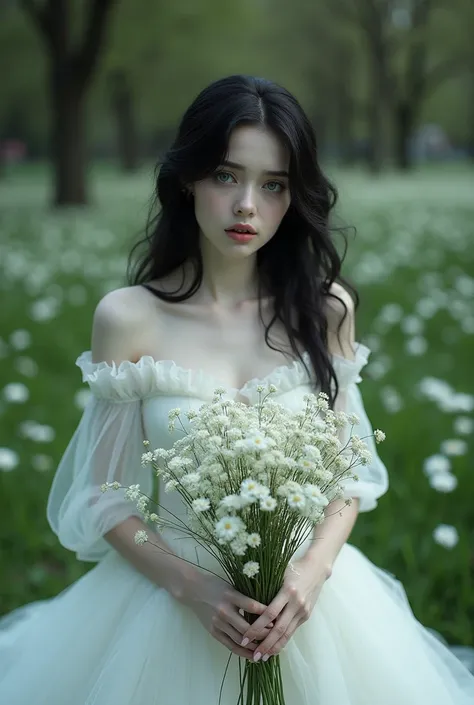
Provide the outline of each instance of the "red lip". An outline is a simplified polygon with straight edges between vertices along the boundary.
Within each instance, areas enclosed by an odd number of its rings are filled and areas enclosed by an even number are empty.
[[[243,223],[236,223],[225,230],[227,231],[233,231],[237,230],[244,231],[247,233],[255,235],[257,234],[257,232],[253,226]]]

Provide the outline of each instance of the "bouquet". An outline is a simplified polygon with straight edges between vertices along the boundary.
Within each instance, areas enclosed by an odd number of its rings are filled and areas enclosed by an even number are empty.
[[[268,605],[281,588],[285,572],[295,552],[325,518],[325,509],[333,500],[344,497],[343,482],[346,478],[358,479],[353,468],[371,461],[371,454],[364,440],[352,433],[353,426],[359,423],[357,416],[331,410],[325,393],[304,395],[305,407],[296,413],[270,399],[277,389],[271,385],[258,387],[258,403],[250,407],[237,401],[222,400],[226,389],[216,388],[212,401],[186,413],[188,428],[182,423],[180,408],[169,411],[169,430],[173,433],[179,420],[183,434],[170,449],[147,450],[142,456],[142,465],[151,465],[166,484],[166,492],[177,491],[186,506],[187,522],[176,517],[170,520],[151,512],[148,507],[150,499],[141,493],[138,485],[131,485],[125,493],[127,498],[135,502],[146,521],[173,528],[195,538],[219,563],[232,586],[240,592]],[[240,704],[285,705],[279,654],[264,663],[246,662],[243,672],[240,667]],[[149,539],[146,531],[138,531],[134,540],[140,545]],[[374,435],[377,443],[385,438],[383,431],[375,430]],[[120,488],[119,483],[105,483],[103,490]],[[350,427],[346,442],[341,441],[341,430]],[[257,615],[246,615],[249,621]]]

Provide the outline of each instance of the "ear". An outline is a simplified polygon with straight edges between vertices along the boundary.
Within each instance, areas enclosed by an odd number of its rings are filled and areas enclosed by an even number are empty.
[[[182,189],[181,189],[184,194],[185,194],[187,198],[192,198],[194,195],[194,189],[192,185],[184,185]]]

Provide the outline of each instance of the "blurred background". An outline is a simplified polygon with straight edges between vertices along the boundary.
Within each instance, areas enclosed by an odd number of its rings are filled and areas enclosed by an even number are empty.
[[[456,647],[467,663],[474,638],[474,443],[474,237],[474,3],[470,0],[275,0],[173,0],[0,0],[0,294],[0,615],[30,601],[51,598],[90,568],[58,544],[45,519],[46,501],[56,467],[87,403],[88,392],[74,363],[79,354],[90,347],[91,314],[105,292],[125,285],[126,256],[145,223],[152,193],[154,163],[171,140],[181,114],[205,84],[230,73],[250,73],[277,80],[297,95],[316,128],[322,164],[340,191],[338,219],[357,227],[357,235],[350,237],[344,272],[361,293],[356,336],[373,350],[361,390],[370,416],[388,435],[380,451],[390,473],[391,487],[374,512],[360,515],[350,541],[402,581],[417,619]]]

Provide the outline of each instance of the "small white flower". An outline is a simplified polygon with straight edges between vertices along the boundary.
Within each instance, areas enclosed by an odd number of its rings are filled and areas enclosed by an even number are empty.
[[[441,452],[449,456],[458,456],[466,454],[467,450],[467,442],[462,439],[449,439],[441,442]]]
[[[247,541],[246,539],[247,535],[244,533],[243,535],[239,534],[230,544],[230,547],[233,553],[238,556],[244,556],[248,549]]]
[[[258,484],[257,488],[252,492],[252,495],[257,499],[262,499],[270,495],[270,490],[268,486],[262,484]]]
[[[137,508],[141,513],[145,513],[148,505],[149,500],[146,496],[142,496],[137,500],[136,504]]]
[[[261,545],[261,538],[259,534],[257,533],[252,533],[247,536],[247,543],[249,547],[255,548]]]
[[[239,510],[242,506],[241,497],[233,493],[233,495],[229,495],[220,500],[219,506],[220,506],[228,510]]]
[[[303,449],[306,457],[315,462],[317,462],[321,460],[321,454],[320,449],[313,445],[308,444],[306,445],[305,445]]]
[[[304,486],[303,490],[306,497],[314,504],[320,507],[326,507],[329,503],[328,499],[322,492],[320,488],[317,485],[309,484]]]
[[[20,461],[19,456],[14,450],[7,448],[0,448],[0,471],[8,472],[14,470],[18,466]]]
[[[308,473],[313,470],[315,469],[315,463],[311,460],[307,458],[302,458],[298,463],[299,468],[304,472]]]
[[[301,492],[294,493],[290,493],[287,498],[287,502],[290,507],[294,509],[300,509],[304,508],[306,504],[306,500],[304,494]]]
[[[438,473],[433,474],[430,478],[429,483],[432,488],[439,492],[446,493],[451,492],[456,489],[458,483],[457,479],[453,474],[449,473]]]
[[[184,487],[189,488],[195,487],[200,483],[201,477],[199,473],[188,473],[182,477],[181,482]]]
[[[256,498],[259,491],[260,486],[258,482],[252,478],[248,478],[241,482],[240,490],[241,489],[241,494]]]
[[[425,353],[428,348],[428,343],[426,339],[420,335],[419,335],[409,338],[405,344],[405,349],[408,354],[414,356],[421,356]]]
[[[134,540],[137,545],[142,545],[148,541],[148,536],[145,530],[138,530],[135,534]]]
[[[141,465],[144,466],[148,465],[148,464],[152,463],[153,459],[153,453],[149,451],[148,452],[144,452],[141,457]]]
[[[198,498],[193,501],[192,506],[195,512],[202,512],[207,511],[210,507],[210,502],[208,498]]]
[[[178,481],[174,479],[172,479],[168,481],[165,486],[165,492],[168,493],[173,491],[178,485]]]
[[[226,542],[232,541],[237,535],[241,531],[245,529],[245,526],[243,522],[240,518],[233,516],[226,516],[216,523],[215,532],[218,538]]]
[[[250,578],[252,578],[256,576],[259,572],[259,566],[258,562],[250,561],[246,563],[245,563],[242,570],[243,574]]]
[[[124,497],[132,501],[137,501],[139,498],[141,494],[140,489],[140,485],[138,484],[134,484],[136,485],[131,485],[126,489]]]
[[[277,502],[273,497],[269,496],[260,500],[260,509],[263,511],[272,511],[276,508],[277,504]]]
[[[474,421],[470,418],[466,416],[460,416],[455,419],[454,424],[454,430],[456,434],[463,435],[469,435],[474,432]]]
[[[437,526],[433,533],[433,537],[436,543],[446,548],[451,549],[458,543],[459,537],[458,533],[455,527],[450,525],[441,524]]]
[[[157,459],[167,459],[169,454],[168,450],[161,448],[159,448],[153,451],[153,461],[155,462],[159,460]]]
[[[264,451],[269,449],[273,445],[272,439],[267,437],[260,432],[255,432],[250,435],[242,439],[235,442],[235,446],[236,450],[253,451]]]
[[[386,438],[386,434],[382,431],[380,429],[376,429],[374,432],[374,435],[376,443],[380,443],[384,441]]]
[[[435,473],[445,473],[450,471],[451,467],[451,463],[449,459],[445,456],[440,454],[435,454],[425,459],[423,466],[423,470],[426,475],[431,475]]]
[[[3,394],[5,398],[8,402],[15,403],[23,403],[28,400],[30,395],[28,387],[21,383],[10,383],[5,386],[3,390]]]

